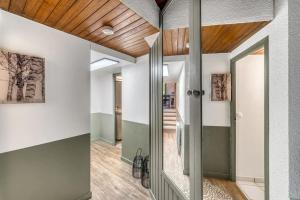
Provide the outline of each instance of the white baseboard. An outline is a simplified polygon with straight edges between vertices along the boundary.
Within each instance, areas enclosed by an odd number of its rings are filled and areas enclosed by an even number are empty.
[[[264,183],[264,178],[260,177],[241,177],[237,176],[236,179],[238,181],[244,181],[258,183]]]
[[[122,161],[128,163],[126,164],[132,165],[133,163],[134,162],[130,160],[122,156],[121,155],[121,159]]]

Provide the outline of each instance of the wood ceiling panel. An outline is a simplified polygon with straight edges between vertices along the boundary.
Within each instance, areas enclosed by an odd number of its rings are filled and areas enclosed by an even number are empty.
[[[63,16],[56,24],[54,27],[60,30],[64,27],[80,13],[81,13],[81,11],[87,7],[93,0],[77,0]]]
[[[134,46],[138,45],[139,44],[143,43],[144,39],[145,38],[141,38],[137,39],[135,38],[132,40],[127,40],[126,42],[122,43],[122,45],[117,47],[119,48],[117,49],[122,50],[126,50],[126,49],[131,47]]]
[[[174,55],[172,54],[177,55],[173,53],[172,43],[171,39],[172,41],[172,32],[169,30],[165,30],[163,34],[164,34],[164,38],[163,42],[164,50],[165,50],[164,55]]]
[[[107,36],[106,37],[103,33],[102,36],[104,36],[104,37],[96,41],[98,42],[96,43],[103,44],[114,38],[115,38],[130,31],[136,30],[134,29],[136,28],[142,25],[142,24],[146,24],[149,25],[144,19],[140,18],[140,19],[128,25],[127,25],[120,29],[116,31],[113,35]]]
[[[253,23],[230,24],[226,25],[222,25],[208,26],[202,27],[202,47],[203,53],[226,53],[230,52],[255,33],[270,22],[251,22]],[[188,28],[182,29],[172,29],[164,31],[164,40],[165,44],[164,49],[164,55],[168,56],[173,55],[181,55],[188,54],[188,49],[186,45],[188,42]],[[184,41],[182,45],[182,43],[184,37]],[[182,33],[185,32],[185,34]]]
[[[118,24],[114,26],[114,31],[119,34],[121,34],[127,31],[131,30],[131,28],[133,28],[145,22],[146,21],[139,16],[135,14]],[[103,38],[107,37],[106,35],[102,33],[96,38],[96,42],[98,42],[102,40]],[[128,27],[129,26],[131,27]]]
[[[188,54],[189,53],[189,49],[187,47],[189,40],[189,29],[186,28],[185,30],[184,41],[183,50],[183,54]]]
[[[115,0],[111,0],[107,2],[103,5],[103,6],[89,17],[83,22],[79,25],[73,30],[72,29],[72,33],[76,35],[81,33],[84,30],[96,22],[100,19],[101,20],[104,16],[110,14],[108,13],[112,13],[119,12],[115,14],[119,14],[125,11],[126,10],[125,6],[122,7],[118,10],[114,10],[114,8],[118,8],[118,7],[120,4],[120,2]]]
[[[11,0],[9,7],[9,10],[10,12],[18,14],[18,13],[22,13],[26,3],[26,0]]]
[[[34,17],[34,21],[41,22],[39,23],[44,23],[56,7],[58,4],[60,0],[44,0]]]
[[[70,32],[76,28],[76,27],[82,23],[92,15],[104,5],[107,1],[108,0],[93,0],[89,5],[80,12],[64,27],[61,29],[64,30],[66,32]]]
[[[43,0],[27,0],[25,7],[23,11],[23,15],[29,19],[33,19],[36,14],[38,10],[41,6],[43,4]]]
[[[179,28],[178,31],[178,43],[177,54],[181,55],[183,54],[184,46],[185,38],[185,34],[186,30],[183,28]]]
[[[56,7],[51,14],[50,14],[45,22],[46,25],[50,26],[54,26],[62,17],[70,8],[76,1],[77,0],[61,0],[57,5]]]
[[[129,54],[131,54],[135,57],[139,57],[139,56],[147,54],[149,52],[149,48],[147,43],[144,40],[143,43],[138,45],[133,46],[125,50],[124,53]]]
[[[111,21],[112,22],[107,23],[107,25],[114,27],[114,31],[118,31],[119,30],[127,25],[128,25],[139,19],[140,19],[140,17],[130,10],[128,10],[125,12]],[[106,37],[105,36],[102,32],[103,28],[103,26],[101,26],[94,31],[90,32],[86,35],[84,37],[91,41],[95,41],[96,42],[102,38]]]
[[[145,42],[144,38],[153,34],[157,32],[156,30],[152,29],[152,27],[146,27],[148,28],[144,28],[142,31],[136,32],[135,32],[130,35],[125,34],[111,40],[107,43],[104,45],[110,48],[116,49],[119,51],[126,49],[134,45],[142,43],[143,40]]]
[[[134,56],[139,56],[150,50],[143,38],[160,31],[154,27],[126,6],[119,0],[0,0],[0,8],[27,18],[68,33],[113,49]],[[109,26],[113,27],[114,35],[108,36],[102,33],[105,26]]]
[[[127,7],[119,0],[0,0],[0,8],[38,22],[96,43],[133,56],[140,56],[150,51],[144,38],[159,31],[153,26]],[[208,26],[202,28],[202,47],[204,53],[225,53],[231,51],[248,38],[264,26],[269,22],[257,22],[250,23]],[[187,45],[189,41],[189,32],[188,28],[179,28],[179,29],[164,30],[163,47],[164,55],[181,55],[188,54],[188,50]],[[113,27],[114,35],[108,36],[102,33],[103,27],[108,25]]]
[[[9,9],[10,1],[11,0],[1,0],[0,3],[0,8],[5,9],[3,10],[8,10]]]
[[[178,47],[177,49],[178,45],[178,35],[179,29],[173,29],[171,32],[171,38],[172,36],[171,40],[172,44],[172,49],[173,51],[177,56],[178,52]]]
[[[130,30],[125,32],[126,33],[121,34],[118,36],[108,40],[101,44],[105,45],[114,44],[118,44],[128,40],[135,37],[138,37],[143,30],[150,28],[150,25],[147,23],[143,23],[143,24],[134,28]],[[143,36],[145,36],[144,33]]]
[[[96,22],[80,31],[79,35],[81,36],[79,37],[84,37],[102,27],[106,25],[112,26],[110,22],[120,16],[124,16],[124,12],[128,11],[128,9],[125,5],[121,4],[115,8],[110,12],[104,16],[104,17],[99,20],[96,21]],[[133,14],[132,10],[131,13]]]
[[[138,41],[144,40],[145,36],[146,36],[146,37],[151,35],[157,32],[156,30],[151,28],[152,27],[149,27],[136,34],[134,34],[127,38],[126,41],[123,42],[118,46],[122,48],[119,49],[122,49],[126,47],[128,47],[132,45]]]

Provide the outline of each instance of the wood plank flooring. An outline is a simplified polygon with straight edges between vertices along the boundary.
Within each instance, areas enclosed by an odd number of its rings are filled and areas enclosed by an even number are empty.
[[[228,193],[230,197],[232,200],[247,200],[247,199],[243,193],[240,190],[237,186],[235,182],[230,181],[226,180],[211,178],[205,178],[209,183],[211,185],[219,188],[224,191],[226,191],[227,195]]]
[[[189,177],[183,174],[183,166],[182,159],[177,152],[176,133],[175,131],[164,131],[164,169],[166,173],[183,193],[189,198],[189,190],[190,186]],[[237,186],[235,182],[232,182],[227,180],[217,179],[205,177],[203,185],[204,200],[247,200]]]
[[[132,177],[131,172],[131,166],[124,162],[120,160],[121,155],[121,151],[120,147],[112,146],[101,141],[96,141],[91,144],[91,180],[92,200],[150,200],[149,191],[140,185],[140,180]]]
[[[131,172],[131,166],[120,160],[121,154],[121,145],[113,146],[101,141],[97,141],[91,143],[91,180],[92,200],[151,200],[148,190],[142,187],[139,180],[132,177]],[[243,194],[240,191],[234,182],[224,180],[209,178],[205,178],[205,183],[206,187],[204,190],[207,196],[204,196],[204,200],[222,200],[226,199],[235,200],[247,200]],[[226,198],[218,197],[224,193],[226,193]]]

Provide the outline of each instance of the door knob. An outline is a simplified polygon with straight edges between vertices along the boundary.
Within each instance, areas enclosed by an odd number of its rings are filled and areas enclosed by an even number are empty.
[[[201,92],[198,90],[192,90],[193,96],[197,97],[200,96]]]
[[[236,115],[236,119],[240,119],[243,118],[243,113],[241,112],[237,112]]]
[[[204,91],[203,90],[202,93],[200,92],[202,91],[197,90],[188,90],[187,93],[188,96],[192,96],[197,97],[201,95],[201,94],[203,95],[204,95]]]
[[[193,93],[192,90],[188,90],[187,93],[188,96],[192,96]]]

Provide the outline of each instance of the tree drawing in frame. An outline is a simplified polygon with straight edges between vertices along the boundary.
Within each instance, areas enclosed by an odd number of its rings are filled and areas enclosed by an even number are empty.
[[[214,101],[231,101],[231,75],[230,73],[227,73],[223,74],[212,74],[211,77],[211,100]]]
[[[4,104],[13,103],[45,103],[45,62],[43,58],[32,56],[24,55],[16,53],[12,53],[5,50],[0,50],[0,103]]]

